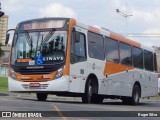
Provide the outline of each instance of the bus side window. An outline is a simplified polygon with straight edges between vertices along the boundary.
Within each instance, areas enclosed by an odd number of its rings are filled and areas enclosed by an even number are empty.
[[[104,48],[104,39],[102,35],[88,31],[88,45],[89,57],[96,59],[103,60],[105,59]]]
[[[150,71],[154,71],[154,57],[152,52],[145,50],[144,51],[144,63],[145,69]]]
[[[143,53],[142,49],[136,47],[132,47],[132,54],[133,62],[133,66],[137,68],[143,69]]]
[[[131,67],[132,63],[132,59],[131,50],[131,46],[127,44],[121,42],[119,43],[120,47],[119,45],[120,53],[120,60],[121,64],[128,65],[130,65]]]
[[[106,37],[105,40],[105,50],[106,60],[111,62],[118,63],[119,63],[119,59],[120,61],[119,56],[118,45],[118,41],[111,39]]]
[[[75,37],[76,33],[75,31],[73,32],[72,33],[71,48],[71,64],[79,62],[86,61],[86,46],[85,42],[86,42],[85,38],[85,34],[81,33],[78,34],[80,34],[79,37],[79,41],[77,41],[75,40],[76,36]]]

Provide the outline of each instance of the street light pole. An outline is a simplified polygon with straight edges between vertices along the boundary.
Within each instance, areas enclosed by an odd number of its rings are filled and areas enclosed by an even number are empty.
[[[131,17],[129,16],[134,16],[132,15],[126,14],[121,11],[118,9],[116,9],[116,12],[122,16],[126,18]]]
[[[117,13],[125,18],[126,18],[126,25],[125,32],[125,36],[127,36],[127,31],[128,23],[127,19],[128,21],[128,17],[134,16],[132,15],[127,13],[127,1],[126,3],[126,13],[123,12],[118,9],[116,9],[116,11]]]

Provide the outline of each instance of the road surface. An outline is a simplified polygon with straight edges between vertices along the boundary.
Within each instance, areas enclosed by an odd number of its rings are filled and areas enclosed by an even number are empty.
[[[119,100],[106,100],[101,104],[85,104],[81,103],[81,99],[80,98],[76,98],[58,97],[53,95],[48,97],[47,101],[45,102],[37,101],[36,97],[33,93],[32,95],[26,94],[12,94],[14,95],[6,96],[0,96],[0,111],[3,112],[12,112],[16,111],[24,114],[22,115],[29,114],[25,112],[37,112],[41,114],[41,112],[44,114],[42,111],[49,111],[52,117],[54,116],[54,119],[61,120],[93,120],[107,120],[117,120],[115,119],[122,120],[147,120],[160,120],[160,115],[159,117],[155,117],[157,112],[159,116],[160,114],[160,101],[152,100],[141,100],[140,104],[137,106],[127,105],[121,104],[123,103]],[[53,118],[49,117],[44,117],[44,115],[43,114],[42,118],[36,118],[39,119],[48,119],[53,120]],[[128,117],[132,112],[130,111],[136,111],[138,112],[134,112],[135,117]],[[71,117],[66,116],[69,115],[63,111],[69,111],[70,114],[71,112]],[[12,119],[17,119],[15,114]],[[10,118],[0,118],[5,120]],[[28,119],[37,119],[32,117]],[[122,115],[124,117],[119,117]],[[26,117],[24,116],[19,116],[22,117]],[[95,116],[99,115],[99,117]],[[22,119],[24,118],[19,118]]]

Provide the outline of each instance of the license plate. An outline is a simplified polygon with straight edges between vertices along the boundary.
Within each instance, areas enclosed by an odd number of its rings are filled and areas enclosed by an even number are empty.
[[[29,87],[40,87],[40,84],[38,83],[31,83],[30,82]]]

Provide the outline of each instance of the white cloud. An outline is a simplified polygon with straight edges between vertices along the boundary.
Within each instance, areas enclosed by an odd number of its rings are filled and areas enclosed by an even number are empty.
[[[146,11],[142,10],[144,11],[140,10],[135,10],[132,12],[133,16],[131,20],[133,21],[137,21],[135,20],[148,23],[152,23],[152,24],[158,21],[160,21],[156,18],[160,18],[160,16],[159,11],[155,10]]]
[[[3,10],[8,13],[9,12],[10,12],[17,14],[14,12],[17,12],[23,9],[23,7],[20,0],[7,0],[3,2],[2,3],[2,10]],[[4,3],[4,4],[3,5],[3,3]]]
[[[139,11],[135,10],[134,12],[133,10],[133,16],[134,14],[133,19],[134,20],[138,20],[138,19],[144,22],[144,21],[149,22],[156,20],[155,19],[152,13],[145,11]]]
[[[76,13],[72,8],[65,6],[61,5],[63,4],[57,3],[52,3],[54,4],[50,4],[44,7],[45,8],[40,8],[39,10],[41,18],[42,17],[70,17],[77,18],[77,14]]]

